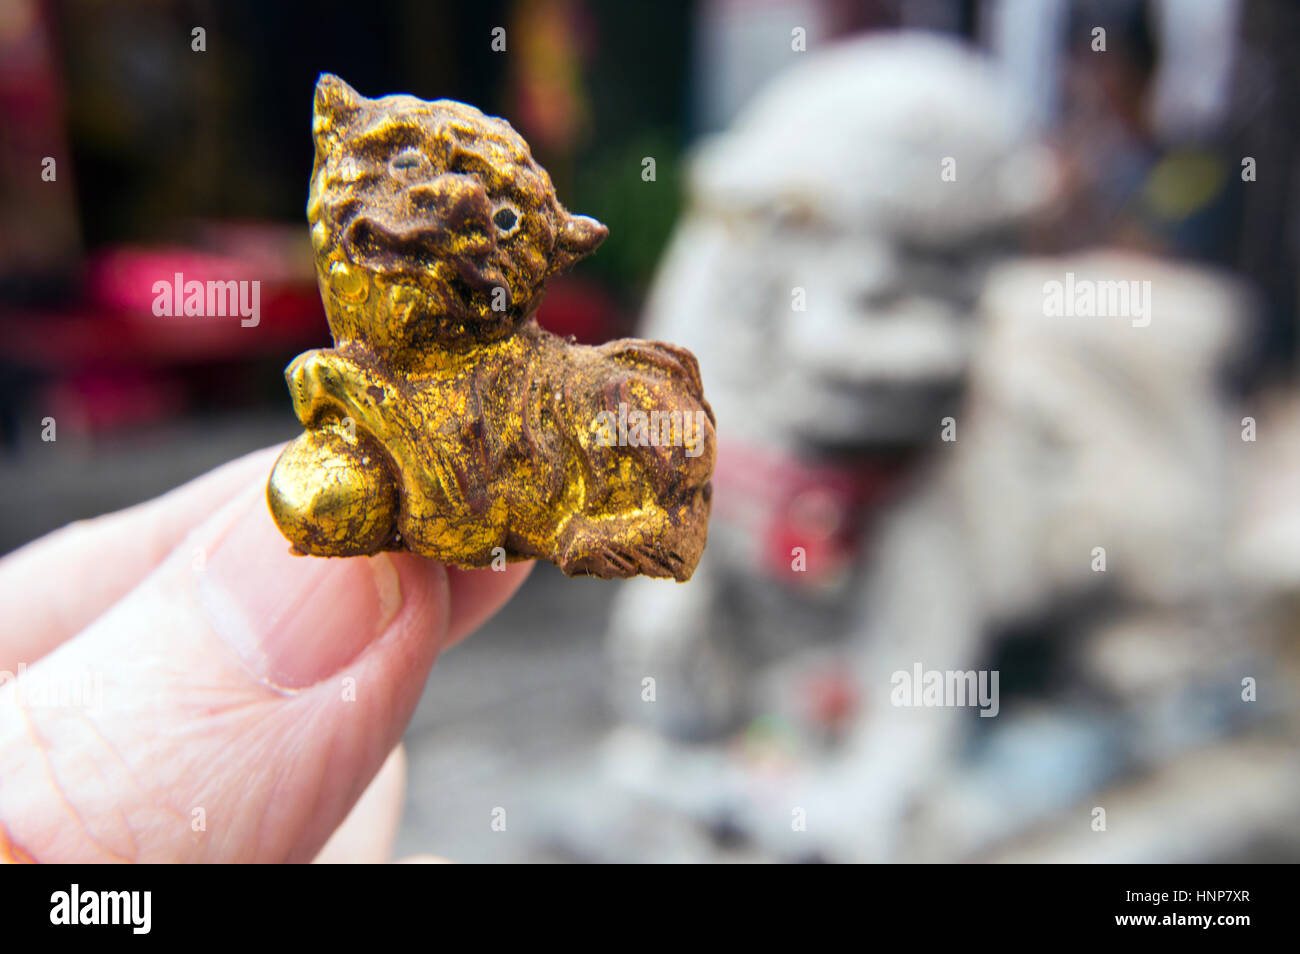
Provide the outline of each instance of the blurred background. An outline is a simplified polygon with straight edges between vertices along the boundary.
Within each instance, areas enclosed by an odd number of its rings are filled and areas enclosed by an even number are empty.
[[[587,343],[638,333],[694,349],[718,418],[719,452],[709,550],[691,583],[573,581],[544,565],[485,631],[440,659],[406,738],[411,774],[398,854],[431,852],[464,861],[1199,861],[1300,860],[1300,408],[1295,266],[1300,258],[1299,7],[1288,0],[776,0],[265,3],[248,0],[0,0],[0,553],[65,524],[147,499],[237,455],[298,434],[281,373],[297,352],[329,344],[305,227],[312,91],[318,72],[336,72],[363,94],[458,98],[509,120],[529,142],[568,209],[601,219],[612,233],[597,255],[552,285],[538,321]],[[155,317],[154,281],[258,279],[262,320]],[[998,715],[899,702],[897,673],[998,672]],[[1049,289],[1101,288],[1136,282],[1120,313],[1052,308]],[[509,831],[491,830],[494,807],[508,807]]]

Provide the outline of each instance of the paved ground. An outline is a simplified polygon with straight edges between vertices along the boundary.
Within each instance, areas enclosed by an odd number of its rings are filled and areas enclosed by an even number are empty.
[[[547,848],[554,807],[554,785],[567,775],[569,764],[597,745],[610,719],[602,697],[602,633],[613,584],[566,578],[547,564],[537,567],[514,600],[479,632],[438,660],[405,739],[409,756],[408,804],[398,844],[399,854],[431,852],[463,861],[536,860],[553,856]],[[505,831],[492,830],[495,809],[504,809]]]

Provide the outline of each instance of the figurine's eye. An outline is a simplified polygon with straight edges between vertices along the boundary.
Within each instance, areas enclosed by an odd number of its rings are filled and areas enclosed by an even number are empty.
[[[390,167],[395,174],[404,174],[412,172],[420,168],[425,160],[423,155],[418,149],[408,148],[397,153],[390,161]]]
[[[508,234],[512,233],[518,228],[520,221],[520,217],[514,209],[508,206],[503,206],[497,210],[493,216],[493,222],[502,233]]]

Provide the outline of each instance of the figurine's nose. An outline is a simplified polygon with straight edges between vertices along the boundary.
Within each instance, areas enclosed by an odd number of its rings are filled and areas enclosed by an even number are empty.
[[[409,217],[414,220],[433,227],[438,230],[458,233],[475,232],[491,233],[490,227],[492,208],[486,192],[475,176],[445,172],[430,180],[411,186],[406,193]]]

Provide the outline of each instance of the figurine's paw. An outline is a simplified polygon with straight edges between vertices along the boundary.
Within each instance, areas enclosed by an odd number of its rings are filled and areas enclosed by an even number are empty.
[[[557,564],[567,576],[594,576],[602,579],[629,578],[639,575],[658,578],[672,578],[682,582],[690,578],[692,568],[687,567],[683,558],[674,552],[661,550],[656,547],[643,545],[623,546],[612,544],[602,544],[588,550],[573,550],[562,555]]]
[[[586,575],[607,579],[640,576],[670,578],[682,582],[690,579],[702,553],[708,505],[704,500],[704,520],[698,523],[673,523],[666,512],[659,511],[652,516],[622,517],[611,519],[574,518],[567,526],[555,562],[569,576]]]
[[[314,428],[333,421],[343,422],[350,432],[364,431],[377,441],[384,442],[390,433],[395,406],[392,400],[394,392],[382,375],[363,367],[342,353],[332,350],[318,350],[302,354],[286,369],[286,378],[294,404],[295,412],[305,427]]]
[[[330,398],[332,391],[331,385],[337,385],[338,372],[332,367],[331,353],[324,350],[315,350],[302,353],[286,368],[285,375],[295,413],[304,426],[311,427],[318,424],[326,409],[333,403]]]
[[[296,414],[305,427],[315,427],[328,418],[344,418],[357,415],[353,393],[365,392],[370,382],[364,372],[344,356],[333,350],[318,349],[300,354],[287,368],[285,374]]]
[[[267,488],[268,507],[279,529],[299,552],[316,556],[350,556],[371,554],[394,545],[399,508],[398,487],[390,475],[389,464],[380,448],[366,437],[357,437],[342,424],[331,424],[302,434],[283,451],[273,469]]]

